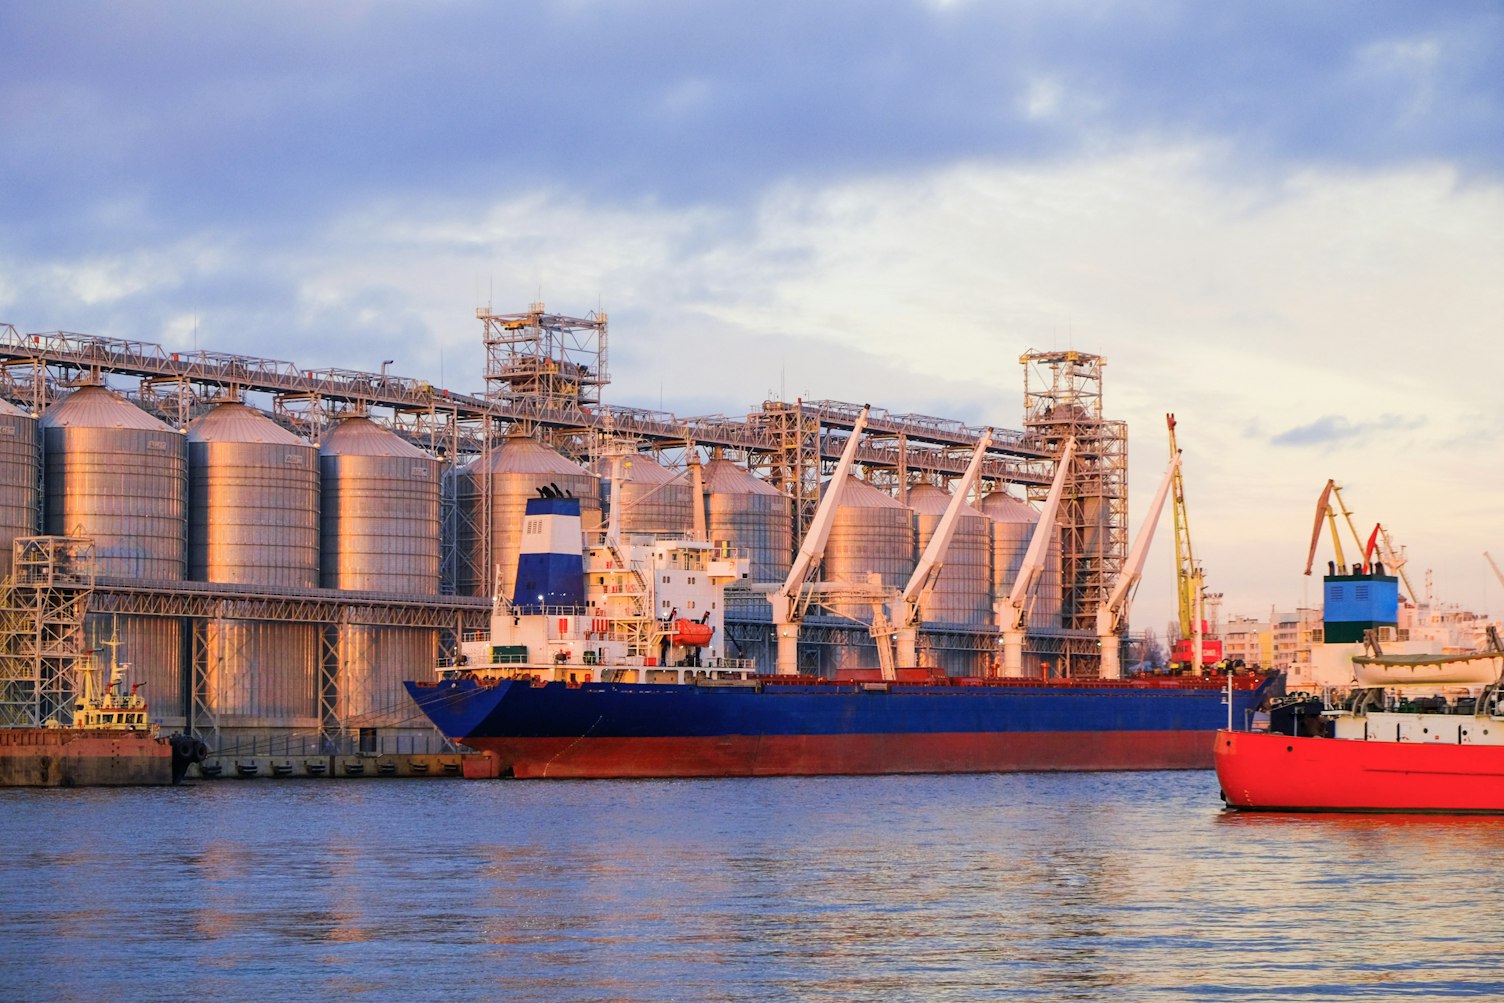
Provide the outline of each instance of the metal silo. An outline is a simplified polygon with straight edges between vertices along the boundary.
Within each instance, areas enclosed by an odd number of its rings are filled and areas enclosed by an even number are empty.
[[[363,416],[342,420],[324,438],[321,445],[322,499],[322,585],[327,588],[434,596],[439,591],[440,464],[427,453]],[[339,628],[334,711],[345,729],[390,729],[412,724],[419,731],[428,730],[412,718],[413,709],[402,685],[403,680],[429,677],[438,657],[438,633],[431,629],[345,624]]]
[[[322,479],[321,585],[326,588],[432,595],[439,591],[440,481],[438,460],[363,416],[344,419],[325,436],[319,450]]]
[[[45,461],[44,528],[49,535],[85,534],[94,537],[97,573],[101,575],[165,581],[183,578],[186,528],[186,463],[182,435],[102,386],[85,386],[48,408],[41,418]]]
[[[989,548],[989,521],[969,504],[961,509],[955,530],[943,559],[944,565],[934,588],[921,610],[923,620],[948,624],[981,625],[992,620]],[[916,536],[916,560],[929,544],[951,500],[951,494],[933,485],[921,484],[910,490],[908,504],[913,512]]]
[[[983,500],[981,508],[992,524],[992,580],[995,600],[1005,600],[1013,588],[1040,514],[1029,505],[1000,490],[988,494]],[[1046,554],[1046,565],[1037,581],[1029,623],[1029,629],[1056,629],[1060,628],[1060,541],[1057,532],[1052,534]]]
[[[37,422],[30,415],[6,401],[0,399],[0,579],[9,574],[12,566],[14,540],[19,537],[36,535],[39,511],[38,469],[39,451]]]
[[[94,538],[97,575],[141,582],[182,580],[185,566],[186,512],[186,458],[182,435],[102,386],[84,386],[49,407],[40,420],[44,456],[43,527],[48,535],[86,535]],[[183,726],[186,716],[181,624],[176,618],[90,615],[86,620],[86,634],[95,644],[117,637],[119,659],[132,665],[131,680],[142,684],[154,718],[170,728]]]
[[[639,534],[683,536],[693,529],[692,487],[687,478],[664,467],[647,455],[638,453],[621,458],[621,504],[620,527],[623,534]],[[616,506],[616,498],[610,497],[613,473],[613,458],[599,460],[595,468],[606,491],[608,511]]]
[[[459,556],[458,592],[469,595],[490,595],[496,590],[509,597],[514,586],[524,512],[527,500],[538,496],[539,487],[553,486],[580,500],[583,531],[588,534],[600,527],[599,481],[595,476],[537,439],[513,432],[492,452],[488,468],[485,459],[475,460],[461,472],[457,486],[457,501],[462,517],[458,536]],[[482,488],[488,480],[490,487],[490,567],[482,566],[481,538],[487,513],[481,510]]]
[[[319,529],[319,479],[315,448],[252,408],[236,402],[220,404],[191,423],[187,430],[189,470],[189,575],[196,580],[263,587],[270,590],[314,588],[318,583]],[[266,734],[316,728],[320,627],[306,623],[220,619],[209,622],[205,697],[222,733],[234,738],[243,733]]]
[[[725,458],[715,458],[705,465],[703,473],[708,536],[714,541],[727,541],[734,547],[746,551],[749,558],[749,581],[753,583],[783,583],[792,564],[792,509],[790,501],[783,493]]]
[[[308,590],[319,585],[319,478],[314,447],[254,409],[237,402],[219,404],[187,427],[189,483],[189,517],[188,576],[194,580]]]
[[[860,584],[871,582],[870,575],[875,573],[881,585],[896,590],[905,586],[914,568],[912,517],[908,509],[886,493],[854,478],[848,478],[835,513],[825,550],[823,578],[827,581],[842,581]],[[855,645],[833,650],[830,668],[836,670],[877,665],[875,648],[863,640]],[[872,608],[868,603],[832,604],[832,612],[867,623],[872,620]]]

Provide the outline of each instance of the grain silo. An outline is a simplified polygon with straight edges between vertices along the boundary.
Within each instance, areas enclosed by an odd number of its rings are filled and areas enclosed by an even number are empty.
[[[707,532],[712,541],[726,541],[733,547],[746,552],[749,558],[749,583],[784,583],[792,562],[792,509],[790,500],[783,493],[725,458],[715,458],[705,465],[703,473]]]
[[[430,595],[439,593],[439,549],[440,503],[439,463],[422,450],[365,417],[350,417],[340,422],[324,438],[319,450],[322,480],[320,584],[325,588]]]
[[[40,420],[44,456],[43,529],[48,535],[87,536],[93,539],[97,575],[139,583],[180,581],[185,570],[186,510],[186,458],[182,435],[103,386],[87,385],[50,406]],[[143,685],[153,718],[169,728],[182,727],[187,718],[181,623],[176,618],[89,615],[84,629],[91,643],[98,644],[114,636],[120,643],[119,658],[131,666],[130,680]]]
[[[0,578],[9,575],[12,567],[14,539],[37,534],[39,512],[38,470],[39,450],[37,422],[30,415],[6,401],[0,399]]]
[[[873,584],[872,574],[877,576],[876,583],[895,591],[903,588],[912,574],[914,565],[912,517],[908,509],[888,494],[854,478],[848,477],[835,512],[825,550],[823,580],[830,582],[847,582],[860,585]],[[826,668],[833,671],[878,665],[875,646],[860,640],[855,644],[834,648],[826,662]],[[870,624],[873,612],[870,603],[841,603],[831,605],[831,613]]]
[[[254,409],[234,401],[218,405],[191,423],[187,430],[189,470],[189,574],[194,580],[261,587],[269,591],[310,589],[317,586],[319,546],[317,450]],[[208,623],[204,699],[220,730],[233,737],[315,731],[319,726],[317,686],[321,628],[309,623],[216,619]]]
[[[44,527],[49,535],[87,535],[94,538],[97,574],[151,581],[179,580],[183,577],[186,528],[186,465],[182,435],[102,386],[83,386],[48,409],[41,418],[45,458]]]
[[[440,464],[427,453],[363,416],[343,419],[324,438],[320,448],[322,481],[322,584],[325,588],[433,596],[439,592]],[[334,713],[345,729],[394,729],[411,723],[413,709],[402,685],[403,680],[429,678],[437,661],[438,635],[434,629],[348,624],[339,627]]]
[[[946,552],[941,556],[944,563],[934,588],[920,610],[923,620],[936,623],[977,626],[989,623],[992,618],[990,591],[989,522],[983,514],[969,505],[963,505],[958,515],[958,521]],[[929,544],[952,498],[950,493],[932,485],[922,484],[910,490],[908,504],[914,514],[916,555],[922,555]]]
[[[459,560],[457,592],[467,595],[492,595],[496,590],[510,598],[515,579],[526,500],[538,497],[540,487],[557,489],[580,500],[583,531],[589,535],[600,528],[599,481],[595,476],[537,439],[514,431],[493,451],[489,460],[479,458],[461,471],[456,484],[457,503],[461,516],[458,538]],[[481,538],[485,533],[489,518],[490,560],[485,566]],[[483,488],[488,482],[490,490],[489,512],[482,510]]]
[[[600,460],[595,467],[607,494],[607,515],[617,506],[617,499],[611,496],[614,464],[620,462],[620,529],[623,535],[638,534],[665,536],[684,536],[693,530],[692,487],[687,477],[667,469],[646,454],[634,453],[617,461],[610,458]]]
[[[1039,513],[1026,503],[1000,490],[987,494],[981,505],[982,511],[992,522],[992,577],[994,600],[1007,600],[1016,579],[1039,519]],[[1053,532],[1049,540],[1044,568],[1036,582],[1028,626],[1030,630],[1060,628],[1060,544],[1058,532]]]
[[[307,590],[319,584],[319,494],[316,449],[256,410],[236,401],[217,405],[187,426],[189,485],[188,575],[192,580]]]

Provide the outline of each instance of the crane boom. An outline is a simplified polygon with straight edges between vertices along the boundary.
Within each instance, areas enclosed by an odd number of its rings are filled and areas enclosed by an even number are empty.
[[[1191,637],[1199,617],[1196,607],[1201,585],[1200,571],[1195,562],[1190,532],[1181,471],[1177,465],[1172,481],[1171,496],[1175,549],[1179,630],[1181,639]],[[1173,414],[1166,414],[1171,458],[1180,456],[1176,438],[1176,422]]]
[[[1118,635],[1127,616],[1133,594],[1141,577],[1156,525],[1180,464],[1180,455],[1173,456],[1159,486],[1131,549],[1119,580],[1109,596],[1097,609],[1097,630],[1102,649],[1100,674],[1104,678],[1119,678],[1121,674]]]
[[[1504,573],[1496,562],[1487,551],[1484,555],[1503,587],[1504,585]]]
[[[990,446],[993,430],[990,426],[982,433],[968,467],[958,483],[952,486],[953,495],[898,601],[896,632],[898,648],[897,663],[910,667],[917,663],[917,638],[921,607],[938,582],[944,563],[944,558],[960,520],[961,511],[969,495],[978,481],[986,450]],[[880,648],[885,642],[880,636],[878,640]]]
[[[1028,547],[1008,598],[995,604],[995,617],[1003,636],[1004,652],[1004,675],[1022,676],[1022,655],[1029,609],[1028,600],[1034,586],[1044,568],[1065,484],[1076,449],[1076,441],[1073,437],[1067,440],[1057,465],[1056,475],[1034,528]]]
[[[821,498],[786,580],[770,597],[777,641],[776,671],[780,674],[795,674],[797,669],[798,624],[801,618],[801,597],[815,565],[823,555],[834,520],[842,489],[852,466],[859,441],[867,422],[870,406],[864,406],[859,412],[831,479],[829,488]]]

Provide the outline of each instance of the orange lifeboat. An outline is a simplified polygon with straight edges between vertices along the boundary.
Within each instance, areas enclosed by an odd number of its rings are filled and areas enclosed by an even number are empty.
[[[671,640],[674,645],[684,647],[703,647],[710,643],[714,630],[712,626],[687,619],[679,618],[674,621],[674,631]]]

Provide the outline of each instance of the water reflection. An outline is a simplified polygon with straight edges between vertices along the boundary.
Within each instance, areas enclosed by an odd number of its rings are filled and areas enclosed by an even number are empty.
[[[0,904],[6,918],[0,957],[0,993],[7,999],[368,997],[652,1000],[1303,999],[1498,995],[1504,971],[1493,947],[1494,855],[1504,843],[1504,823],[1482,818],[1239,815],[1221,812],[1209,773],[531,784],[420,781],[222,783],[175,791],[94,792],[60,799],[47,792],[0,792]],[[132,958],[130,966],[99,965],[101,954]]]

